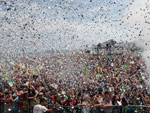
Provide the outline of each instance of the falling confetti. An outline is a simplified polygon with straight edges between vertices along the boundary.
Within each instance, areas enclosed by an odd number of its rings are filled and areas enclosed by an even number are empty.
[[[114,80],[114,85],[119,87],[121,91],[121,97],[124,96],[125,89],[129,87],[129,92],[133,92],[134,88],[133,89],[129,83],[138,81],[142,82],[146,80],[145,67],[149,73],[150,65],[150,40],[149,36],[150,26],[150,5],[149,0],[96,0],[49,0],[51,1],[43,0],[38,1],[32,0],[0,0],[0,60],[2,64],[0,68],[0,76],[3,76],[3,81],[8,81],[8,83],[11,87],[17,83],[12,81],[13,77],[20,79],[22,77],[28,78],[32,75],[40,81],[45,82],[47,76],[52,81],[48,83],[50,87],[54,88],[56,90],[60,88],[58,84],[62,84],[70,89],[76,90],[80,89],[80,86],[85,86],[82,88],[86,91],[88,85],[92,90],[92,82],[103,87],[102,91],[106,89],[112,91],[113,84],[106,84],[107,81]],[[100,51],[96,48],[92,47],[98,44],[102,44],[101,49],[106,48],[106,51]],[[118,46],[106,43],[112,39],[117,41]],[[65,99],[69,99],[69,97],[65,95],[67,91],[59,91],[64,95]],[[121,55],[123,57],[114,57],[113,54]],[[89,54],[91,53],[95,54],[91,57]],[[124,83],[118,83],[124,79]],[[127,74],[132,74],[129,78]],[[138,56],[132,55],[132,52]],[[40,74],[40,78],[36,76]],[[28,83],[23,84],[28,86]],[[91,48],[95,51],[89,50]],[[141,61],[143,57],[144,61]],[[138,80],[135,79],[137,76]],[[119,45],[124,45],[123,47]],[[97,56],[101,55],[101,57]],[[53,76],[55,76],[56,80]],[[128,77],[126,81],[126,77]]]

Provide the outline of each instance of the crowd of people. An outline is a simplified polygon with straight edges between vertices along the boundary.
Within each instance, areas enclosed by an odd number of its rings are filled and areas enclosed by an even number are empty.
[[[150,94],[148,90],[146,83],[148,76],[145,72],[146,68],[145,64],[140,55],[137,55],[130,51],[126,51],[121,55],[111,55],[105,54],[101,52],[97,55],[92,54],[88,53],[80,53],[64,55],[48,56],[43,57],[17,58],[13,58],[0,64],[0,75],[2,79],[0,81],[0,113],[6,112],[17,113],[19,112],[24,113],[42,113],[40,112],[35,112],[41,110],[44,112],[60,113],[64,111],[64,108],[67,113],[73,113],[74,110],[77,113],[89,113],[91,109],[89,108],[98,107],[100,106],[108,109],[104,109],[104,112],[108,113],[112,113],[112,109],[109,109],[107,107],[114,106],[141,105],[150,105]],[[98,110],[97,113],[101,113]]]

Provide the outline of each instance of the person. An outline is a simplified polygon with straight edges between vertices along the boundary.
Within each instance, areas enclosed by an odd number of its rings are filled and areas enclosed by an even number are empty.
[[[2,90],[0,90],[0,113],[3,113],[4,111],[4,95]]]
[[[147,98],[149,98],[148,86],[146,84],[147,77],[145,71],[146,68],[144,62],[141,61],[143,57],[134,56],[129,53],[123,52],[123,55],[107,55],[101,50],[101,54],[96,56],[91,54],[86,54],[82,53],[80,54],[58,55],[50,57],[45,57],[39,58],[39,57],[23,60],[14,59],[14,65],[9,65],[3,66],[7,69],[8,73],[10,68],[14,71],[12,76],[5,78],[6,80],[2,81],[0,86],[3,90],[0,95],[0,108],[4,106],[4,100],[6,104],[5,107],[7,111],[12,109],[16,113],[16,107],[15,102],[17,101],[18,105],[19,112],[32,112],[35,104],[41,105],[40,101],[43,97],[47,100],[48,106],[54,106],[53,112],[57,113],[63,112],[64,109],[70,113],[75,108],[78,113],[82,112],[88,112],[94,110],[97,112],[101,112],[102,111],[111,113],[114,112],[114,106],[112,110],[112,105],[120,105],[124,106],[131,105],[150,105],[150,104]],[[18,97],[18,100],[13,101],[10,100],[10,93],[12,97],[12,100]],[[86,67],[86,76],[83,71]],[[20,67],[20,63],[26,66]],[[44,66],[40,69],[39,68],[40,66]],[[34,74],[33,71],[37,71]],[[19,77],[15,76],[19,74]],[[101,76],[95,76],[97,75],[103,75]],[[115,112],[119,113],[118,110]],[[3,72],[5,76],[5,71]],[[9,78],[11,80],[8,82]],[[38,63],[35,61],[39,61]]]
[[[82,106],[82,111],[83,113],[87,113],[90,112],[90,96],[88,92],[89,91],[85,92],[83,96],[83,100],[82,104],[78,104],[78,106]]]
[[[122,104],[118,93],[115,92],[115,96],[114,94],[112,101],[112,104],[116,106],[121,106]]]
[[[47,105],[47,101],[43,98],[40,100],[40,104],[35,105],[33,109],[33,113],[39,113],[52,112],[52,109],[49,109],[45,107]]]
[[[105,91],[104,96],[104,103],[103,101],[104,105],[104,113],[112,113],[113,108],[112,107],[113,103],[112,105],[112,96],[111,92],[107,91]]]

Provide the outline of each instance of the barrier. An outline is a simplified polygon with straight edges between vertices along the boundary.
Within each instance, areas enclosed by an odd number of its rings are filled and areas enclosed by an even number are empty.
[[[3,106],[3,110],[2,108],[0,113],[30,113],[29,109],[29,105],[27,101],[18,101],[18,102],[4,103],[5,104],[1,106]]]
[[[60,105],[59,106],[55,104],[50,104],[48,105],[50,108],[53,107],[53,113],[150,113],[150,106],[124,106],[126,107],[120,106],[110,106],[106,107],[102,106],[95,106],[97,107],[91,106],[81,106],[83,107],[77,106],[75,107]],[[28,102],[20,101],[18,102],[14,102],[10,104],[11,103],[5,103],[2,105],[0,105],[0,113],[32,113],[32,107],[28,105],[30,104]]]
[[[126,106],[125,113],[150,113],[150,106],[136,105],[132,106],[134,105],[130,106]]]
[[[102,106],[93,107],[89,107],[89,109],[87,109],[84,105],[81,109],[81,112],[79,113],[123,113],[123,111],[122,106],[110,106],[106,107]],[[78,113],[78,112],[77,111],[77,113]]]

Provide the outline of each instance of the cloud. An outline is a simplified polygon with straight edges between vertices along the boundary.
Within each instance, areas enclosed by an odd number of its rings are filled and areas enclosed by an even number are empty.
[[[40,4],[36,2],[30,2],[26,1],[22,2],[14,1],[16,3],[13,6],[12,10],[7,11],[8,6],[2,5],[0,7],[3,10],[0,10],[0,26],[1,24],[0,31],[0,37],[2,37],[0,41],[2,44],[0,50],[2,54],[6,54],[7,56],[23,54],[46,51],[47,49],[70,50],[78,49],[86,45],[90,46],[97,43],[107,41],[105,40],[114,39],[118,41],[124,40],[133,41],[141,38],[145,39],[138,35],[142,29],[142,33],[146,34],[145,27],[148,25],[144,23],[144,19],[145,13],[139,9],[145,7],[146,0],[143,1],[137,0],[130,6],[125,8],[125,12],[122,8],[122,14],[116,17],[117,21],[112,21],[111,16],[114,20],[116,13],[113,13],[113,10],[121,4],[119,1],[115,3],[114,2],[110,3],[115,5],[111,8],[105,4],[101,4],[103,10],[96,4],[100,3],[95,1],[90,2],[86,2],[80,1],[82,2],[73,1],[67,2],[65,1],[60,4],[56,1],[45,2],[45,5]],[[95,11],[95,13],[91,13],[91,11]],[[14,7],[16,9],[14,12]],[[138,30],[136,28],[137,26]]]
[[[107,37],[104,39],[106,39],[112,35],[110,34],[116,34],[115,32],[115,28],[113,28],[107,23],[103,23],[100,21],[96,23],[92,22],[93,21],[79,23],[78,21],[68,20],[69,19],[66,20],[55,12],[54,15],[56,14],[55,18],[52,17],[54,16],[49,16],[49,11],[46,7],[42,7],[36,3],[21,2],[14,1],[15,5],[11,7],[17,8],[15,12],[13,8],[13,10],[7,11],[7,6],[2,6],[3,10],[0,11],[1,15],[0,17],[1,25],[2,26],[0,29],[2,39],[0,40],[2,44],[0,50],[3,55],[8,56],[12,56],[14,55],[19,56],[25,54],[44,51],[48,49],[60,49],[58,50],[67,49],[79,49],[81,46],[86,45],[90,45],[93,43],[97,43],[100,41],[104,41],[102,37]],[[50,10],[50,12],[54,12],[52,11]]]
[[[143,53],[142,53],[144,60],[145,58],[145,62],[147,65],[148,71],[150,68],[150,33],[149,35],[150,31],[150,27],[148,22],[150,21],[150,16],[149,11],[150,13],[150,7],[149,9],[150,4],[149,0],[136,0],[130,7],[125,10],[124,15],[125,15],[123,19],[122,17],[122,21],[125,21],[128,26],[128,27],[132,27],[132,29],[138,29],[135,35],[135,37],[133,41],[137,43],[138,45],[144,49]],[[127,18],[128,16],[128,20]]]

